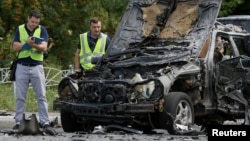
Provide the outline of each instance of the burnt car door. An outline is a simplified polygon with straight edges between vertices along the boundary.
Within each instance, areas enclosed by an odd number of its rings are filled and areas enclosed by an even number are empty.
[[[220,50],[221,55],[221,59],[216,65],[216,73],[215,86],[218,110],[227,114],[231,114],[234,117],[245,117],[245,122],[247,125],[249,118],[249,111],[250,89],[250,59],[249,55],[250,55],[248,43],[249,34],[229,34],[231,33],[225,34],[217,34],[222,38],[223,42],[223,48],[224,49]]]

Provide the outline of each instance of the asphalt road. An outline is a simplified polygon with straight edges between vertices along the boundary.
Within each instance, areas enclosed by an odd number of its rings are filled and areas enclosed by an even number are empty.
[[[23,135],[9,132],[14,125],[14,114],[12,113],[1,114],[1,110],[0,112],[0,141],[54,141],[101,141],[136,141],[155,141],[153,140],[162,141],[207,141],[207,136],[202,135],[190,136],[179,136],[169,135],[167,131],[162,130],[156,131],[159,133],[153,134],[143,134],[139,132],[137,133],[130,133],[122,131],[105,132],[104,128],[100,127],[100,126],[95,129],[92,134],[86,133],[65,133],[61,127],[60,121],[60,117],[59,113],[50,113],[50,120],[52,121],[56,119],[57,118],[58,119],[58,123],[54,126],[55,131],[56,129],[57,134],[56,136],[44,135],[41,134],[37,135]],[[26,115],[31,115],[31,112]]]

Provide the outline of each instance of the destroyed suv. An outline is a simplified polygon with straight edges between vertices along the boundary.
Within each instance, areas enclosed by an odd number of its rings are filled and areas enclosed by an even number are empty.
[[[183,134],[192,130],[194,125],[199,125],[204,129],[211,124],[224,124],[224,122],[229,120],[244,119],[244,124],[248,124],[249,116],[250,90],[250,46],[249,39],[250,35],[243,27],[235,25],[218,22],[217,17],[222,1],[223,0],[130,0],[115,34],[105,55],[93,58],[91,62],[97,65],[93,70],[85,71],[81,74],[77,73],[64,78],[59,84],[58,89],[59,97],[55,100],[53,105],[55,110],[60,110],[62,127],[65,132],[85,131],[89,132],[93,131],[94,127],[100,125],[105,127],[112,125],[123,128],[136,129],[145,133],[149,132],[153,129],[165,129],[172,134]]]

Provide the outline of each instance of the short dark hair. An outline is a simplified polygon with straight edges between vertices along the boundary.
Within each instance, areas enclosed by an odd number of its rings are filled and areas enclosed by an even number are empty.
[[[100,22],[99,18],[95,17],[90,19],[90,25],[92,23],[96,23]]]
[[[37,10],[32,10],[31,12],[30,10],[29,17],[29,18],[34,17],[38,18],[39,20],[41,17],[41,13]]]

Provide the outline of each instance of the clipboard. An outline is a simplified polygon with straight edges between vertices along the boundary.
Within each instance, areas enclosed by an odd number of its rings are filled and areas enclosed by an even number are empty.
[[[40,44],[43,40],[44,42],[44,38],[34,37],[33,35],[32,40],[34,40],[36,44]]]

